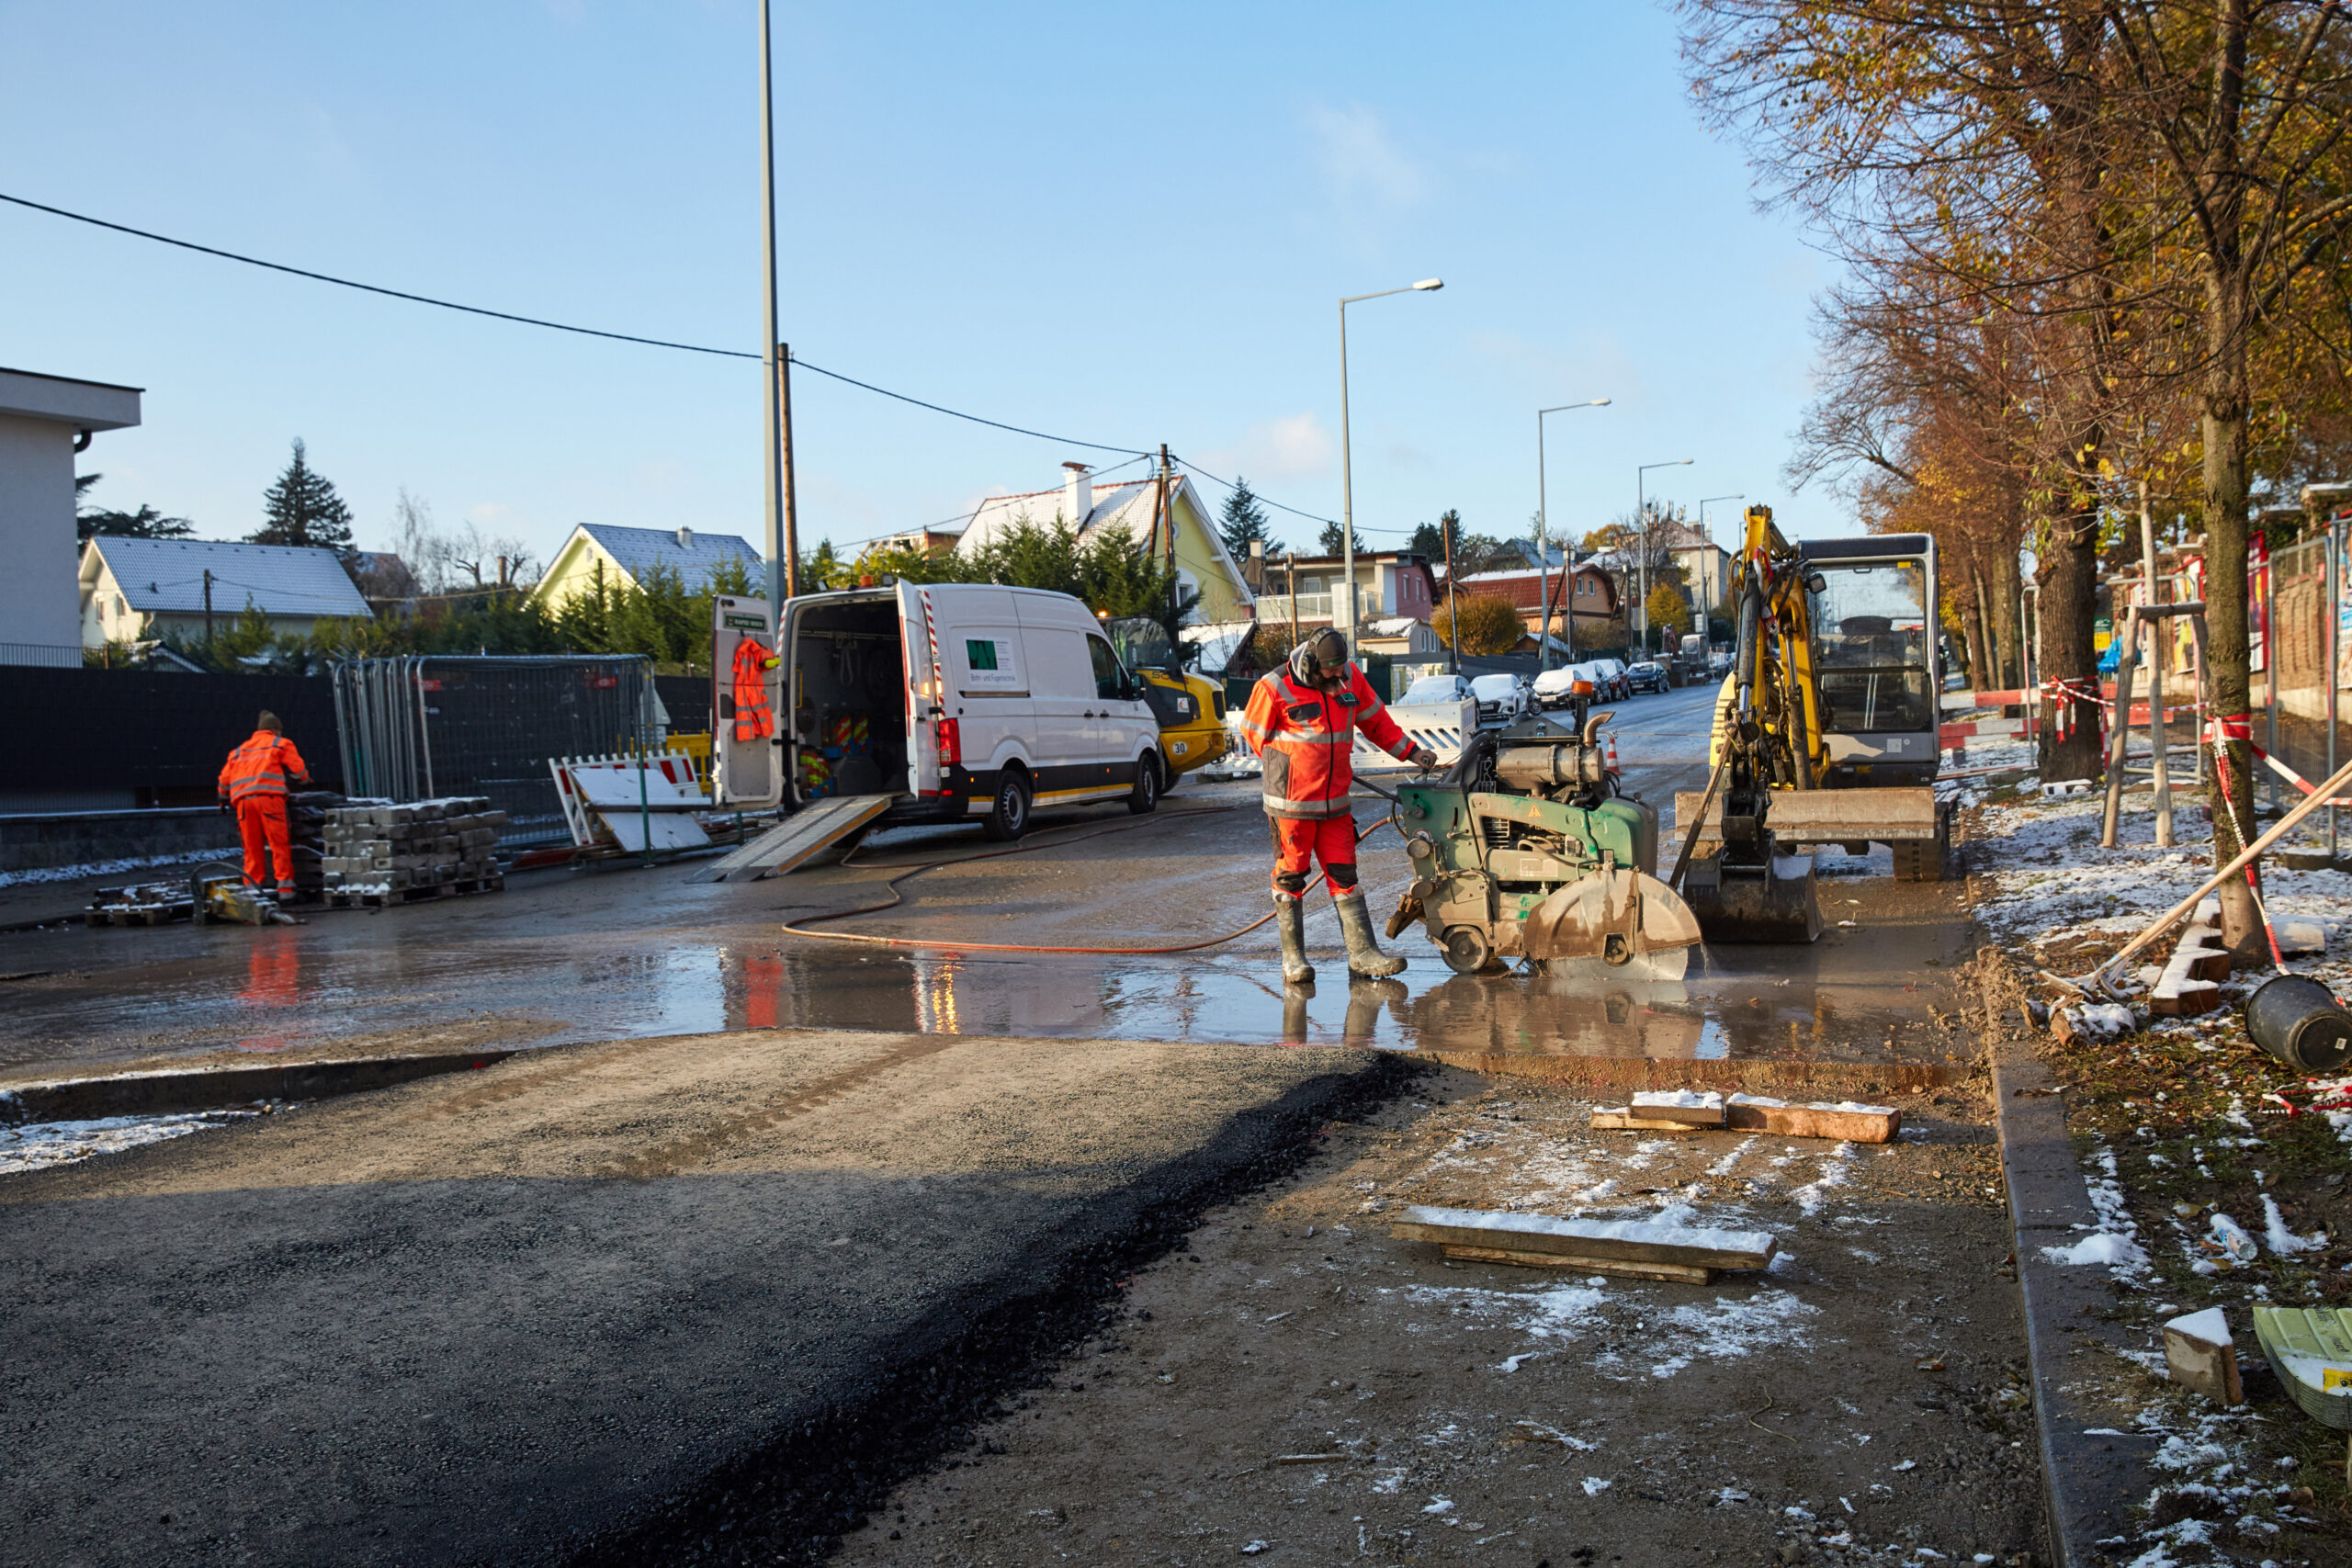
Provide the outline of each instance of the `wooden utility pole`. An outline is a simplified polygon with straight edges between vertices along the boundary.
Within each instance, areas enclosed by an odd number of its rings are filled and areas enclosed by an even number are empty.
[[[203,570],[202,581],[203,602],[205,621],[205,634],[208,644],[211,641],[214,636],[212,596],[211,589],[213,575],[208,568]]]
[[[801,594],[797,529],[797,501],[793,448],[789,367],[791,357],[788,344],[778,344],[775,355],[780,431],[781,503],[784,593],[787,599]]]
[[[1460,636],[1453,549],[1455,524],[1451,511],[1441,521],[1444,544],[1447,581],[1449,628],[1448,641],[1452,657],[1452,671],[1459,676],[1459,645]]]

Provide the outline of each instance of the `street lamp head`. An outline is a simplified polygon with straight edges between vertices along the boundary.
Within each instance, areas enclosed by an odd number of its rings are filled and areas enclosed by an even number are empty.
[[[1613,400],[1607,398],[1598,398],[1600,399],[1589,400],[1587,406],[1610,406]]]
[[[1413,291],[1434,291],[1443,288],[1442,280],[1438,278],[1430,278],[1414,283],[1410,287]]]
[[[1675,466],[1690,466],[1695,460],[1687,458],[1678,460]]]

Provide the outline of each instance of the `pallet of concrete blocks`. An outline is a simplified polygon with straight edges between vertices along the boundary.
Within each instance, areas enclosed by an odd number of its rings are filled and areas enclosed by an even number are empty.
[[[508,821],[507,813],[492,809],[486,797],[463,796],[401,803],[357,803],[330,811],[322,830],[326,899],[334,906],[380,905],[503,890],[504,881],[494,852],[500,830]]]

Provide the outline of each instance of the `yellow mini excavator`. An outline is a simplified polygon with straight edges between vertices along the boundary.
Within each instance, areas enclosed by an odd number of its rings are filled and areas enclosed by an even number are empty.
[[[1709,942],[1813,942],[1822,931],[1810,847],[1835,843],[1860,856],[1874,842],[1889,845],[1898,878],[1939,880],[1949,848],[1949,813],[1935,802],[1939,679],[1934,541],[1928,535],[1891,535],[1791,544],[1774,525],[1770,507],[1749,507],[1734,585],[1737,650],[1716,706],[1706,791],[1678,794],[1676,883]]]

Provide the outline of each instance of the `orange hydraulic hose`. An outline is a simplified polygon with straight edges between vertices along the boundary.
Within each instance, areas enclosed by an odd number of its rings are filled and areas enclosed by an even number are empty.
[[[927,871],[1022,853],[1059,845],[1023,844],[1003,850],[915,864],[885,881],[891,896],[888,901],[844,910],[797,918],[783,924],[783,930],[808,938],[909,948],[933,948],[977,951],[1108,955],[1159,955],[1187,953],[1228,943],[1259,929],[1274,918],[1272,911],[1227,934],[1184,944],[1122,947],[1053,946],[871,935],[855,932],[813,931],[810,926],[885,911],[904,903],[898,885]],[[1159,818],[1104,827],[1061,842],[1068,843],[1149,826],[1164,818],[1219,814],[1242,808],[1238,807],[1211,807],[1165,814]],[[1385,817],[1362,829],[1355,836],[1359,843],[1390,820]],[[1313,886],[1322,885],[1327,878],[1319,873]]]

